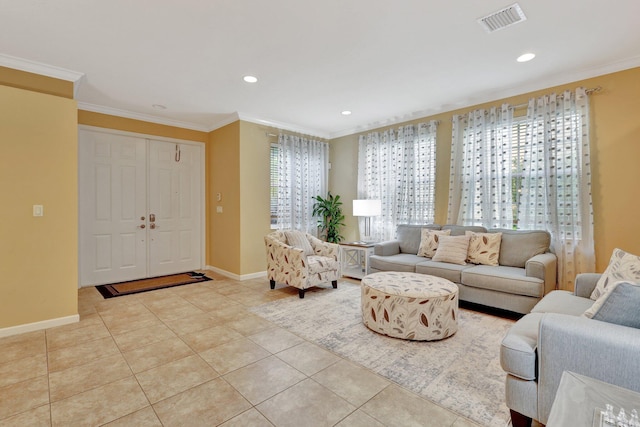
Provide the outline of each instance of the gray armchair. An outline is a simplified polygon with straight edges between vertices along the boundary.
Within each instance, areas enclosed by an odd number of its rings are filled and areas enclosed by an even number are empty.
[[[501,347],[501,364],[506,373],[506,404],[510,408],[513,427],[530,426],[534,418],[545,425],[547,422],[563,371],[567,370],[609,383],[640,392],[640,358],[640,329],[581,317],[582,313],[595,302],[589,298],[599,278],[600,274],[581,274],[576,277],[575,292],[553,291],[537,304],[531,312],[516,322],[504,338]]]

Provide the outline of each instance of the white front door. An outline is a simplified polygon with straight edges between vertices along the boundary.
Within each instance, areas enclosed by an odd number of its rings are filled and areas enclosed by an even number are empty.
[[[147,239],[145,215],[146,215],[146,139],[132,137],[120,136],[116,139],[110,134],[96,132],[80,131],[79,167],[80,239],[80,285],[98,284],[129,280],[145,277],[147,273]]]
[[[80,286],[103,284],[176,273],[202,268],[202,198],[201,194],[202,164],[202,146],[183,144],[88,130],[79,130],[80,257]]]
[[[153,140],[149,142],[149,256],[150,276],[162,275],[201,268],[201,239],[200,226],[201,222],[200,187],[201,166],[200,147]]]

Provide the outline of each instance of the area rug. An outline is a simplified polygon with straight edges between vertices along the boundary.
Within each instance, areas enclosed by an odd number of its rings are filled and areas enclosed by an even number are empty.
[[[362,324],[360,301],[360,285],[341,281],[337,290],[330,289],[307,292],[305,299],[291,297],[250,308],[252,312],[298,335],[383,376],[395,383],[484,426],[505,426],[510,418],[505,402],[504,384],[505,375],[499,364],[500,341],[514,321],[485,313],[459,308],[458,333],[442,341],[422,342],[409,341],[383,336],[372,331]]]
[[[95,287],[105,299],[115,297],[160,289],[165,288],[213,280],[202,273],[188,272],[177,274],[157,277],[97,286]]]

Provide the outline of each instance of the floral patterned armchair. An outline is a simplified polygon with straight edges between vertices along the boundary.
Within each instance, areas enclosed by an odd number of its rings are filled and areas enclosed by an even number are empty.
[[[306,289],[324,283],[331,282],[333,287],[337,289],[337,281],[340,276],[339,245],[323,241],[309,234],[297,231],[275,231],[264,237],[267,254],[267,271],[271,289],[275,288],[276,281],[299,289],[299,297],[303,299]]]

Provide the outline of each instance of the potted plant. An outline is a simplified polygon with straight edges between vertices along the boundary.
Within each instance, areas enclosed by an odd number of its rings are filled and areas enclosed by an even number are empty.
[[[320,217],[318,224],[322,235],[327,242],[338,243],[344,238],[340,234],[339,228],[345,225],[342,221],[344,220],[344,216],[342,213],[342,203],[339,195],[334,196],[329,192],[326,198],[319,196],[311,197],[316,201],[313,205],[313,215]]]

